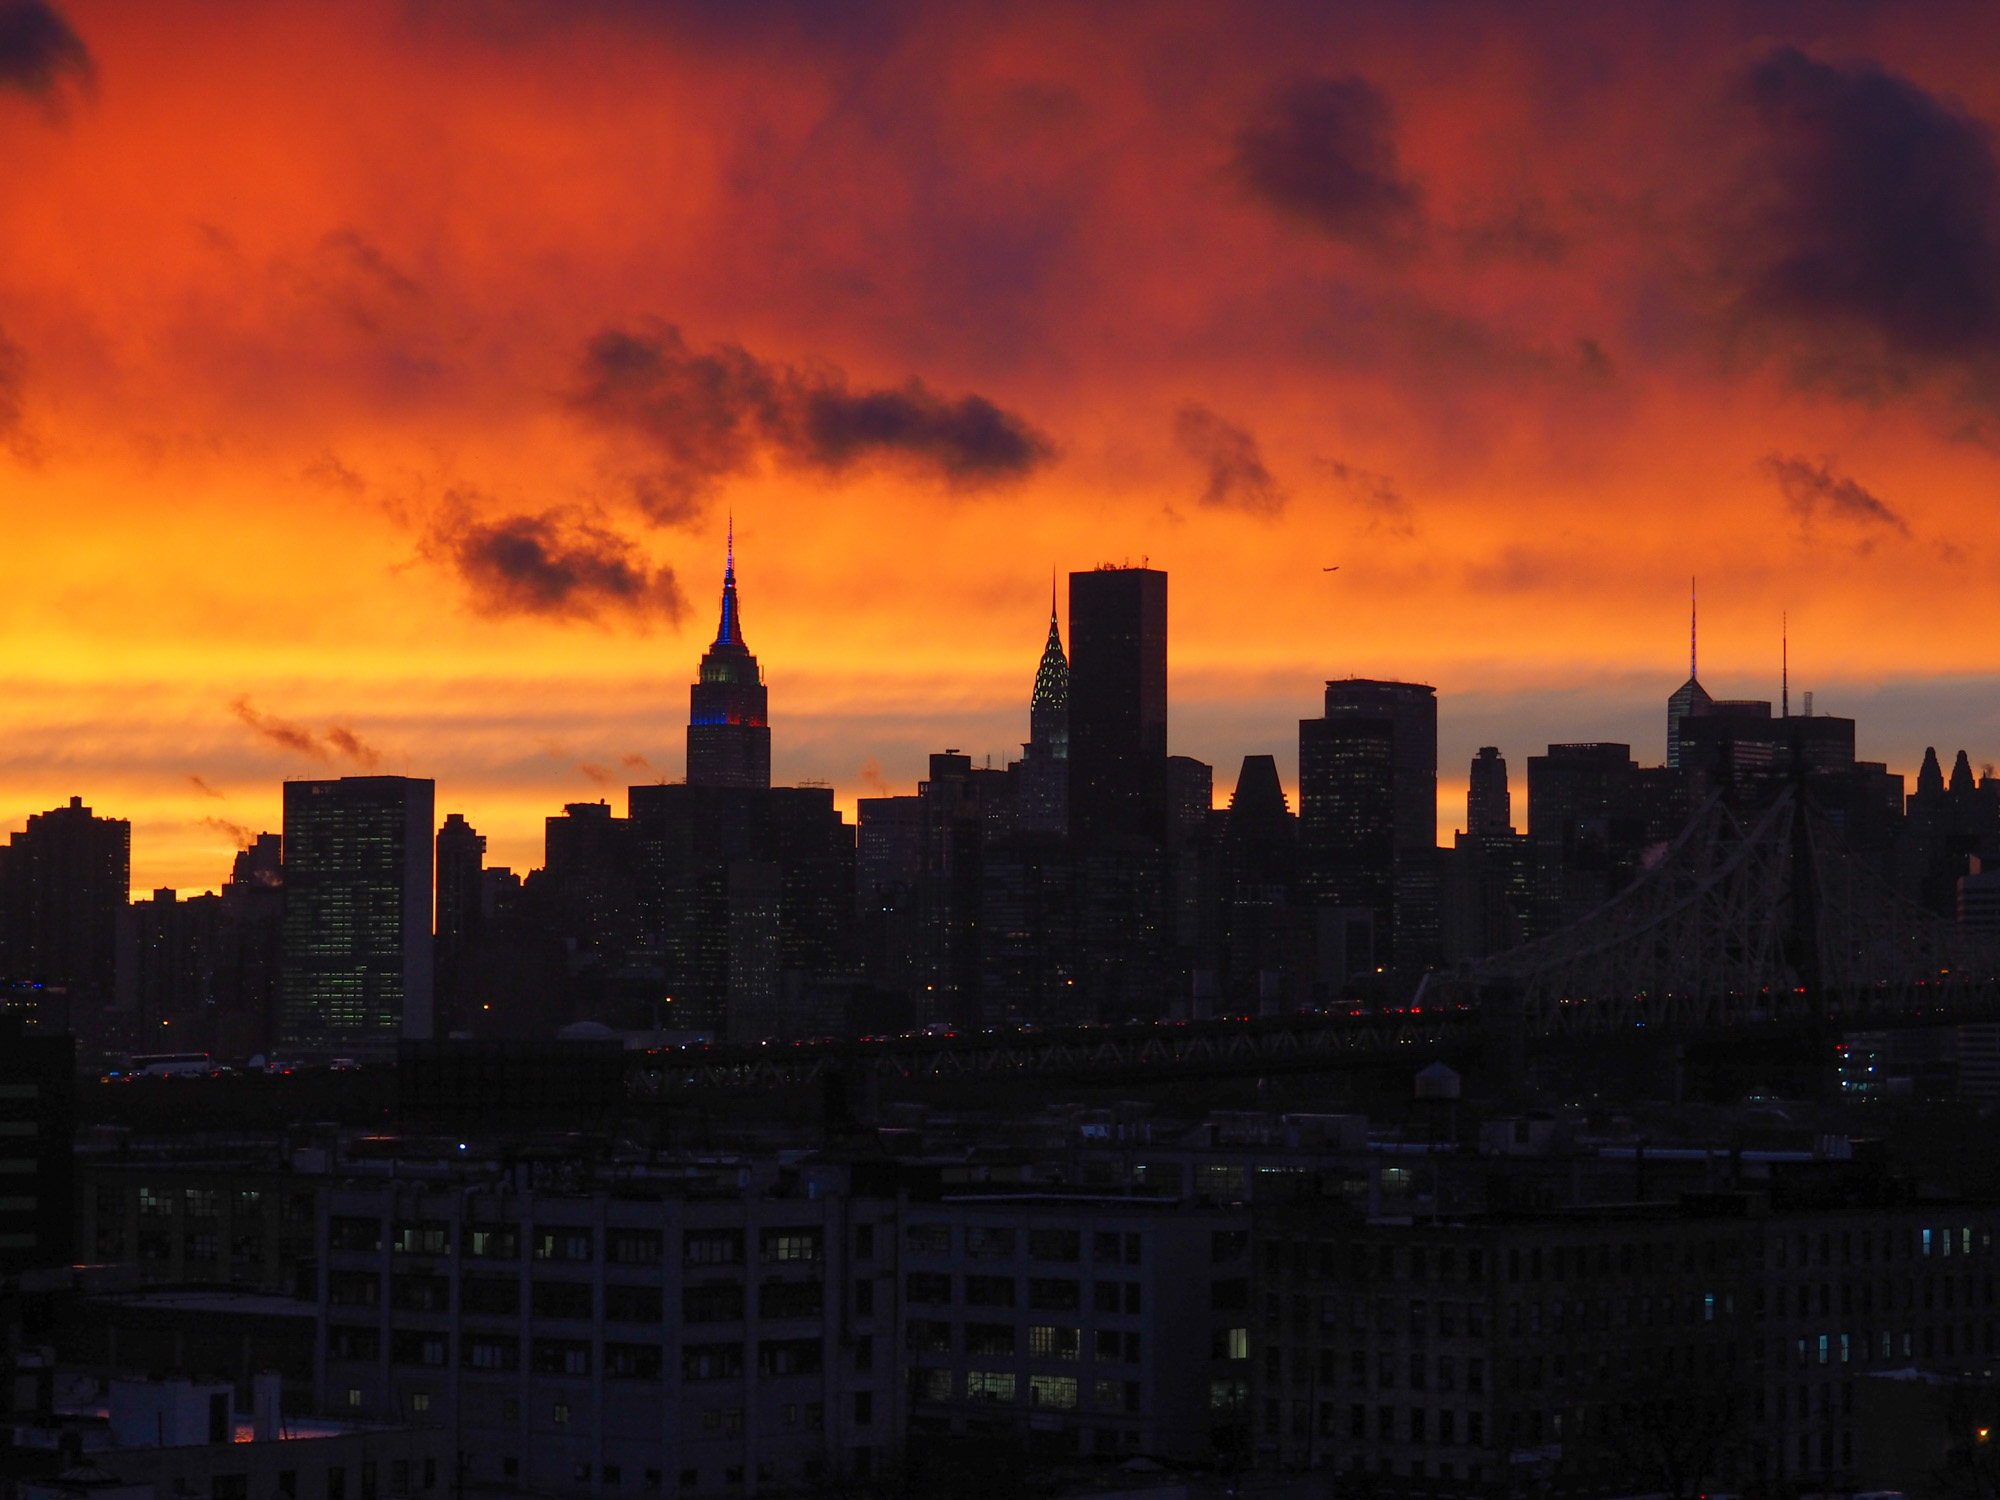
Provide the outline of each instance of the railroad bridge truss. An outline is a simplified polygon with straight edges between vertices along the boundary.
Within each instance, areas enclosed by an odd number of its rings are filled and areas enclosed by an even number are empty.
[[[1577,922],[1540,940],[1428,979],[1426,995],[1518,1011],[1527,1035],[1588,1035],[1651,1027],[1688,1031],[1776,1023],[1880,1025],[2000,1016],[2000,943],[1941,919],[1902,897],[1848,849],[1838,831],[1794,784],[1747,818],[1714,797],[1632,885]]]
[[[1491,958],[1428,975],[1405,1006],[1276,1017],[805,1044],[724,1045],[637,1055],[627,1072],[628,1094],[636,1099],[780,1088],[844,1077],[947,1085],[956,1080],[1092,1078],[1106,1083],[1333,1069],[1401,1056],[1416,1060],[1494,1040],[1708,1032],[1731,1027],[1868,1027],[2000,1019],[2000,943],[1938,918],[1898,895],[1846,846],[1838,831],[1794,785],[1748,816],[1714,797],[1629,887],[1569,927]]]

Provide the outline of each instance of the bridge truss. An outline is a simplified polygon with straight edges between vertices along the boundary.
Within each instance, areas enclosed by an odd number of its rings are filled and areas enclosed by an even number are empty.
[[[1965,931],[1902,898],[1847,849],[1839,831],[1793,786],[1747,818],[1714,797],[1632,885],[1577,922],[1543,939],[1427,979],[1408,1006],[1278,1017],[803,1044],[719,1045],[636,1055],[626,1071],[629,1098],[657,1100],[799,1086],[839,1077],[918,1085],[1005,1079],[1086,1079],[1133,1082],[1313,1070],[1485,1044],[1497,1031],[1543,1038],[1798,1024],[1861,1026],[2000,1018],[2000,943]]]
[[[1432,979],[1426,993],[1518,1009],[1528,1034],[1600,1034],[1640,1026],[1694,1029],[1775,1022],[1830,1021],[1851,1025],[1991,1015],[2000,1004],[2000,945],[1940,919],[1896,893],[1847,848],[1837,829],[1794,785],[1746,820],[1715,796],[1633,885],[1563,931]]]

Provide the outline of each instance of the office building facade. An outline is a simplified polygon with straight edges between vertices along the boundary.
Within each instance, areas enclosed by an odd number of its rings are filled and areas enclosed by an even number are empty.
[[[1445,1495],[1482,1495],[1509,1478],[1581,1493],[1647,1493],[1671,1487],[1674,1469],[1750,1494],[1782,1487],[1850,1491],[1857,1471],[1856,1382],[1875,1370],[1983,1370],[1995,1353],[1993,1209],[1979,1205],[1871,1203],[1864,1187],[1852,1207],[1823,1207],[1827,1193],[1688,1195],[1680,1205],[1631,1205],[1552,1216],[1495,1215],[1443,1222],[1364,1220],[1321,1202],[1274,1203],[1257,1210],[1255,1397],[1258,1455],[1269,1466],[1344,1470]]]
[[[1439,866],[1436,828],[1437,690],[1429,685],[1347,678],[1325,683],[1325,715],[1330,721],[1348,717],[1389,722],[1391,733],[1393,846],[1392,891],[1387,953],[1396,965],[1411,972],[1435,963],[1438,957],[1439,919]]]
[[[1507,762],[1495,746],[1480,747],[1470,765],[1465,830],[1469,834],[1509,834],[1513,832],[1511,801]]]
[[[628,789],[635,919],[641,945],[659,968],[669,1011],[661,1017],[670,1028],[760,1037],[787,1033],[793,1024],[774,1009],[783,984],[852,974],[856,966],[855,830],[833,806],[833,791],[825,787],[744,788],[657,783]]]
[[[73,1260],[76,1045],[73,1036],[29,1034],[18,1017],[0,1017],[0,1185],[0,1276],[34,1268],[67,1265]]]
[[[1317,926],[1325,929],[1316,979],[1335,985],[1392,957],[1396,884],[1395,723],[1390,718],[1349,714],[1300,721],[1299,875],[1303,894],[1323,916],[1315,916]]]
[[[1124,1019],[1161,1014],[1171,982],[1171,914],[1168,898],[1169,775],[1167,745],[1167,575],[1147,568],[1106,567],[1070,575],[1069,824],[1075,883],[1075,982],[1079,997],[1070,1012],[1076,1019]]]
[[[765,1174],[754,1187],[632,1179],[617,1195],[522,1191],[498,1184],[351,1182],[330,1189],[324,1237],[320,1390],[322,1409],[358,1418],[456,1426],[468,1464],[465,1486],[575,1495],[631,1493],[760,1494],[874,1472],[901,1419],[895,1355],[899,1317],[892,1204],[852,1196],[837,1172],[782,1189]]]
[[[1073,839],[1082,849],[1134,843],[1163,847],[1167,832],[1167,574],[1154,569],[1108,567],[1070,575],[1071,665],[1069,687],[1069,823]]]
[[[304,1052],[389,1052],[401,1037],[423,1038],[431,1034],[434,966],[432,915],[435,785],[428,779],[379,776],[286,782],[284,789],[284,904],[278,1046]]]

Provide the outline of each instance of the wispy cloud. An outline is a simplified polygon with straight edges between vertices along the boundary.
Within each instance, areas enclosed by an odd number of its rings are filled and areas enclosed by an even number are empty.
[[[1907,537],[1911,530],[1902,516],[1887,503],[1851,478],[1835,473],[1829,463],[1814,464],[1805,459],[1774,454],[1765,458],[1761,467],[1777,484],[1789,508],[1805,527],[1824,516],[1865,526],[1883,526]]]
[[[1275,516],[1283,510],[1289,498],[1264,461],[1259,444],[1250,430],[1225,420],[1205,406],[1190,401],[1177,410],[1174,421],[1175,438],[1182,450],[1202,467],[1205,476],[1199,502],[1209,508],[1238,510],[1257,515]]]
[[[373,769],[381,763],[381,754],[364,741],[348,726],[333,724],[317,732],[305,726],[258,710],[246,694],[231,701],[230,712],[265,742],[278,748],[325,763],[344,758],[366,769]]]

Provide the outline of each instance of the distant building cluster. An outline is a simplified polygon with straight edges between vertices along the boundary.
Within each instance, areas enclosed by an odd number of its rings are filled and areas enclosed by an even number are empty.
[[[1694,673],[1668,699],[1664,764],[1642,766],[1625,743],[1560,743],[1527,760],[1523,831],[1505,757],[1487,746],[1472,760],[1463,831],[1437,847],[1437,694],[1427,685],[1354,679],[1326,682],[1322,714],[1300,722],[1295,808],[1269,754],[1246,756],[1220,809],[1210,765],[1169,752],[1167,574],[1145,567],[1105,567],[1069,575],[1067,652],[1054,598],[1020,758],[998,768],[946,748],[911,794],[863,798],[850,825],[825,786],[772,787],[768,690],[744,630],[731,540],[716,631],[690,692],[685,782],[631,787],[621,816],[607,801],[572,803],[547,821],[544,864],[525,876],[485,864],[485,839],[456,811],[438,824],[431,780],[377,775],[286,782],[282,833],[259,835],[217,895],[129,900],[130,826],[72,803],[35,817],[0,850],[0,971],[9,1008],[77,1033],[85,1054],[384,1057],[405,1037],[545,1037],[567,1024],[650,1038],[783,1038],[1284,1013],[1407,998],[1425,973],[1501,952],[1573,924],[1655,863],[1711,797],[1748,810],[1783,787],[1798,786],[1879,879],[1943,918],[2000,932],[2000,780],[1927,753],[1913,793],[1881,763],[1856,760],[1855,721],[1766,703],[1713,699]]]

